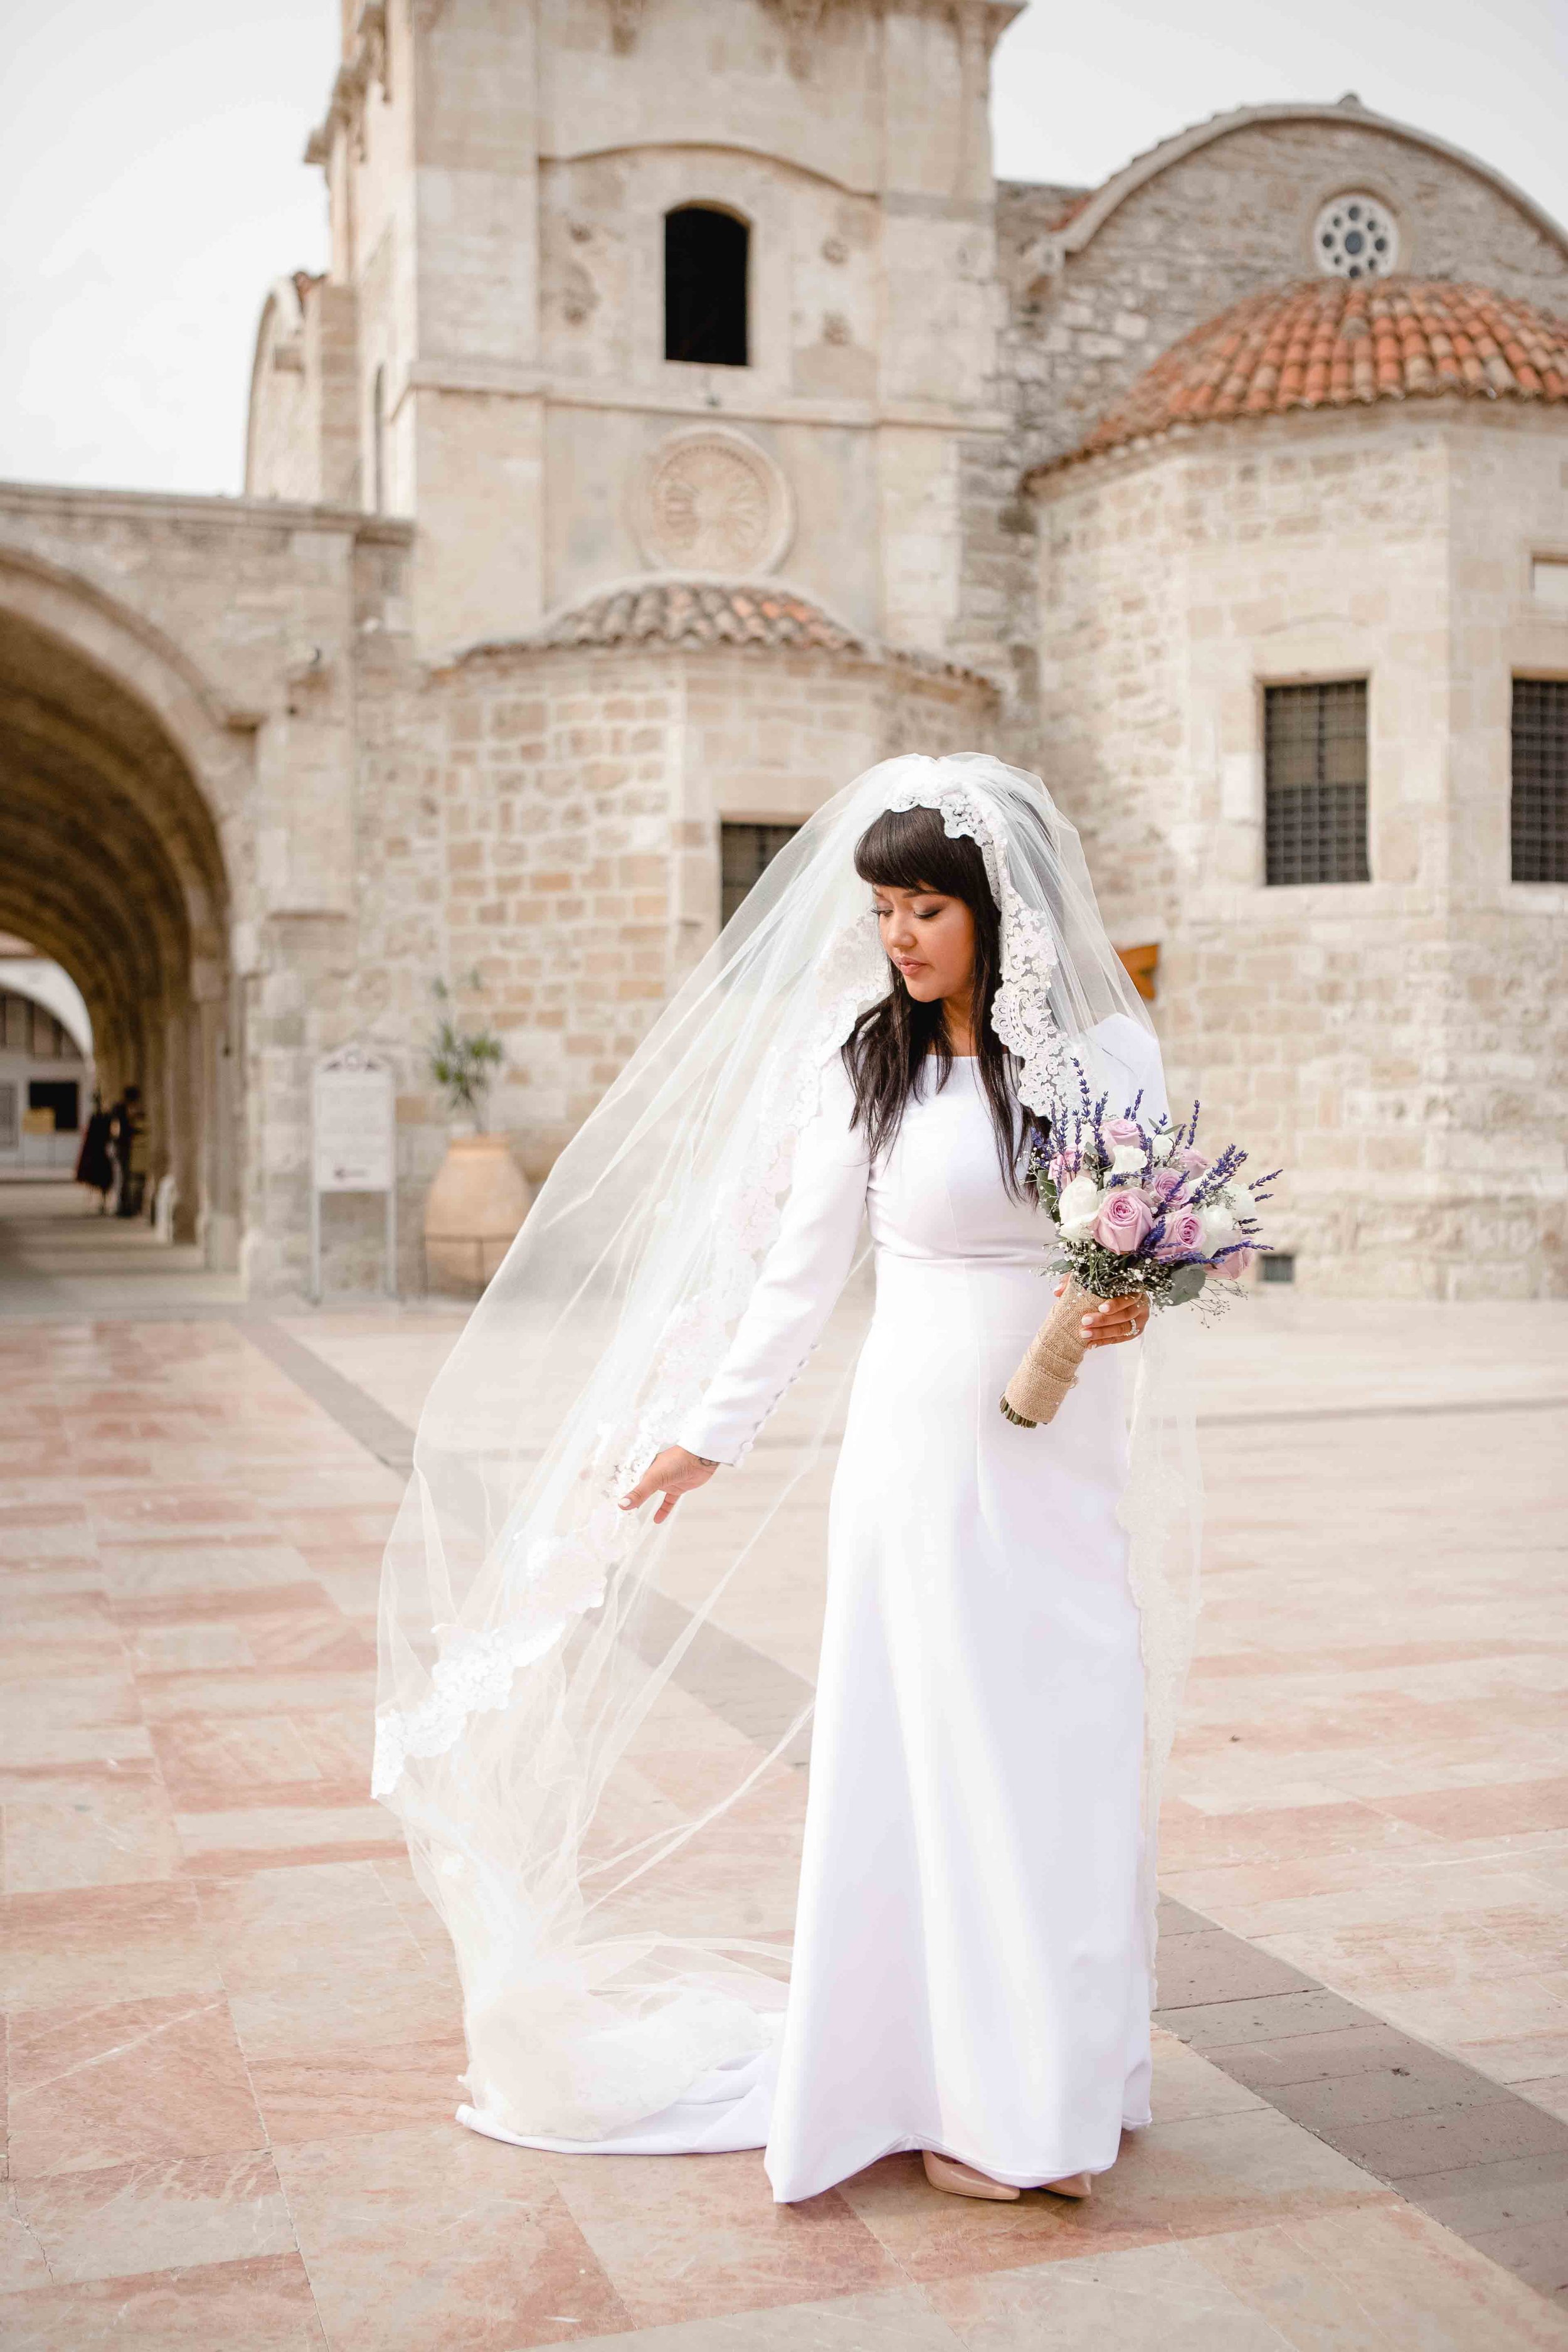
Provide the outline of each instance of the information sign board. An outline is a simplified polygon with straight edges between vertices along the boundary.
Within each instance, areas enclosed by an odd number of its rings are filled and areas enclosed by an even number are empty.
[[[350,1050],[318,1064],[314,1079],[314,1182],[319,1193],[387,1192],[395,1181],[395,1107],[393,1076],[389,1066],[356,1054],[350,1059]]]
[[[383,1192],[386,1202],[385,1286],[389,1295],[396,1297],[396,1180],[395,1080],[390,1064],[353,1044],[320,1058],[312,1077],[310,1268],[310,1297],[321,1298],[321,1201],[323,1194]]]

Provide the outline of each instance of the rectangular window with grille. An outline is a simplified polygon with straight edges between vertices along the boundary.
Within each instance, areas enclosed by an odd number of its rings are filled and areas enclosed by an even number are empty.
[[[1511,806],[1511,877],[1515,882],[1568,882],[1568,680],[1515,678],[1512,689]]]
[[[1264,688],[1266,880],[1269,886],[1367,881],[1370,877],[1367,844],[1367,687],[1365,679]]]
[[[794,824],[723,823],[721,826],[721,921],[727,924],[772,860],[800,828]]]

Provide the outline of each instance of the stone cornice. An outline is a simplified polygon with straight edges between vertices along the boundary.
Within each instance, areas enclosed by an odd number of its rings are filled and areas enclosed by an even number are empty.
[[[488,394],[543,401],[555,409],[582,408],[677,418],[715,426],[752,423],[829,425],[858,426],[904,425],[976,434],[1005,432],[1012,422],[1008,412],[999,407],[963,409],[937,402],[784,398],[727,394],[722,408],[713,409],[700,393],[684,397],[627,385],[599,387],[508,360],[433,355],[413,362],[395,404],[399,406],[406,390]]]
[[[239,529],[270,525],[344,534],[367,542],[405,546],[412,543],[416,527],[411,520],[342,508],[278,499],[78,487],[0,480],[0,514],[39,515],[52,509],[141,520],[216,521]]]

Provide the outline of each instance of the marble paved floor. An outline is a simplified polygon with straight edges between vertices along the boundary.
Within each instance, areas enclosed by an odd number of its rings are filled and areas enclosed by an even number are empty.
[[[1458,2352],[1568,2346],[1568,2315],[1196,2046],[1160,2034],[1155,2115],[1087,2207],[963,2205],[929,2192],[912,2158],[894,2158],[799,2210],[773,2207],[756,2157],[661,2161],[554,2158],[496,2147],[452,2124],[462,2045],[445,1937],[413,1886],[393,1822],[365,1799],[376,1563],[402,1480],[342,1418],[351,1389],[382,1428],[408,1421],[457,1327],[442,1311],[291,1314],[253,1328],[218,1296],[188,1318],[138,1319],[84,1284],[0,1322],[0,1788],[5,1839],[0,1927],[10,2206],[0,2247],[0,2340],[9,2352],[331,2347],[332,2352],[503,2352],[572,2342],[663,2352],[998,2352],[1022,2347]],[[1264,1293],[1210,1338],[1204,1402],[1212,1522],[1209,1606],[1166,1815],[1166,1885],[1209,1918],[1516,2093],[1544,2119],[1568,2112],[1568,1657],[1562,1547],[1568,1454],[1568,1307],[1333,1307]],[[783,1678],[809,1668],[813,1591],[780,1576],[756,1619],[730,1628]]]

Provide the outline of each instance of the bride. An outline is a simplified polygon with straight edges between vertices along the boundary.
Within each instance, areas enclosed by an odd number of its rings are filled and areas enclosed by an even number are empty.
[[[1130,1434],[1118,1351],[1147,1318],[1141,1299],[1095,1309],[1080,1379],[1048,1427],[1018,1427],[999,1411],[1000,1392],[1047,1307],[1048,1223],[1027,1182],[1027,1139],[1065,1087],[1164,1109],[1154,1037],[1101,927],[1076,836],[1037,780],[980,754],[887,761],[829,802],[783,852],[561,1160],[429,1398],[384,1575],[375,1789],[402,1813],[421,1882],[452,1932],[464,1989],[471,2126],[498,2138],[563,2150],[667,2153],[762,2147],[776,2199],[807,2199],[895,2150],[921,2150],[933,2187],[997,2200],[1037,2187],[1080,2198],[1149,2112],[1154,1822],[1195,1603],[1195,1484],[1184,1386],[1162,1328],[1140,1341]],[[738,1882],[798,1724],[741,1739],[700,1702],[702,1643],[752,1628],[766,1571],[757,1537],[808,1480],[838,1397],[820,1394],[752,1452],[852,1283],[864,1226],[870,1237],[876,1301],[854,1371],[827,1517],[827,1588],[790,1984],[780,1939],[746,1934]]]

